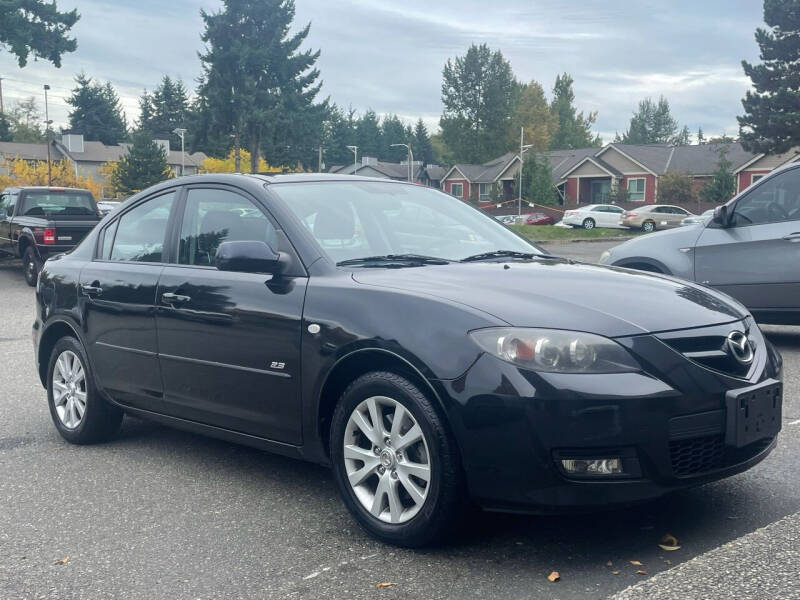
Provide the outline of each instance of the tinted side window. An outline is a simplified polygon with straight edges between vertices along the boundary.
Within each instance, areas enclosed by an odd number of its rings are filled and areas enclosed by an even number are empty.
[[[112,246],[119,221],[118,219],[105,228],[103,235],[103,240],[100,258],[107,260],[110,258]]]
[[[733,226],[746,226],[794,220],[800,220],[800,169],[792,169],[774,177],[755,188],[737,202],[734,212],[733,221]]]
[[[109,257],[110,260],[119,261],[154,262],[162,262],[164,243],[170,211],[176,192],[172,191],[147,201],[124,214],[118,221],[117,229]]]
[[[0,217],[5,217],[6,215],[7,208],[8,202],[8,196],[7,194],[3,194],[1,195],[0,196]]]
[[[188,193],[181,228],[181,233],[178,257],[180,264],[197,265],[213,265],[218,246],[225,241],[263,241],[275,248],[277,244],[277,235],[274,227],[265,214],[248,199],[236,193],[222,189],[191,189]]]

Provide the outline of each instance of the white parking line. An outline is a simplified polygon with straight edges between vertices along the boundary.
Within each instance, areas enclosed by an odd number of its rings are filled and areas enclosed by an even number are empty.
[[[789,426],[796,425],[800,425],[800,419],[798,419],[793,421],[792,421],[788,423]]]

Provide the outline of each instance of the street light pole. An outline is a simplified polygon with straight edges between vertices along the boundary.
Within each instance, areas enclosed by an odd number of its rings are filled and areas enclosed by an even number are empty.
[[[47,149],[48,182],[48,186],[52,185],[51,157],[50,148],[50,127],[51,121],[49,120],[48,97],[47,93],[50,88],[49,84],[44,84],[43,88],[44,90],[45,101],[46,121],[45,120],[46,128],[45,134]]]
[[[409,161],[408,162],[408,181],[413,184],[413,153],[410,145],[403,143],[393,143],[390,147],[399,147],[401,146],[407,149]]]
[[[522,177],[524,160],[523,162],[523,153],[531,147],[531,145],[524,145],[524,127],[521,127],[520,136],[520,150],[519,157],[520,161],[519,174],[519,183],[518,206],[518,216],[521,216],[522,192],[522,185],[523,181]]]
[[[177,128],[173,130],[173,133],[178,135],[181,140],[181,170],[180,174],[182,177],[185,173],[185,142],[184,138],[187,131],[187,129],[183,128]]]
[[[352,145],[348,145],[347,148],[351,150],[354,154],[354,170],[353,175],[355,175],[358,167],[357,166],[357,156],[358,146]]]

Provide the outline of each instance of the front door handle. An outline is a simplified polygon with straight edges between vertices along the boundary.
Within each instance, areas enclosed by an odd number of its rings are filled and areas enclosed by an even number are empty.
[[[102,294],[102,288],[98,286],[87,285],[81,284],[80,289],[81,287],[81,293],[86,296],[98,296]]]
[[[189,296],[172,293],[162,293],[161,299],[162,303],[168,305],[176,305],[183,304],[190,301],[191,299]]]
[[[782,239],[791,242],[800,242],[800,232],[795,232],[783,237]]]

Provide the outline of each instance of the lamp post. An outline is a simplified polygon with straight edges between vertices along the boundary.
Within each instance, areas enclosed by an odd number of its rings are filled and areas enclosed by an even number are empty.
[[[412,184],[413,174],[413,153],[410,145],[405,143],[393,143],[390,147],[399,147],[401,146],[406,148],[408,152],[409,161],[408,170],[408,181]]]
[[[348,145],[347,148],[351,150],[354,154],[354,170],[353,174],[355,175],[357,170],[357,156],[358,146],[352,145]]]
[[[518,216],[521,216],[522,192],[522,183],[523,161],[523,155],[525,151],[532,147],[532,145],[524,145],[523,141],[524,135],[524,127],[521,127],[520,138],[520,151],[519,156],[520,160],[519,177],[518,211]]]
[[[50,88],[49,84],[44,84],[43,89],[44,89],[45,103],[46,121],[45,119],[46,129],[45,134],[47,150],[48,182],[48,186],[52,185],[51,159],[50,146],[50,126],[52,122],[49,118],[48,97],[47,93]]]
[[[173,133],[179,136],[181,140],[181,170],[180,175],[183,176],[185,171],[185,154],[184,150],[185,146],[185,134],[188,130],[184,128],[177,128],[173,130]]]

